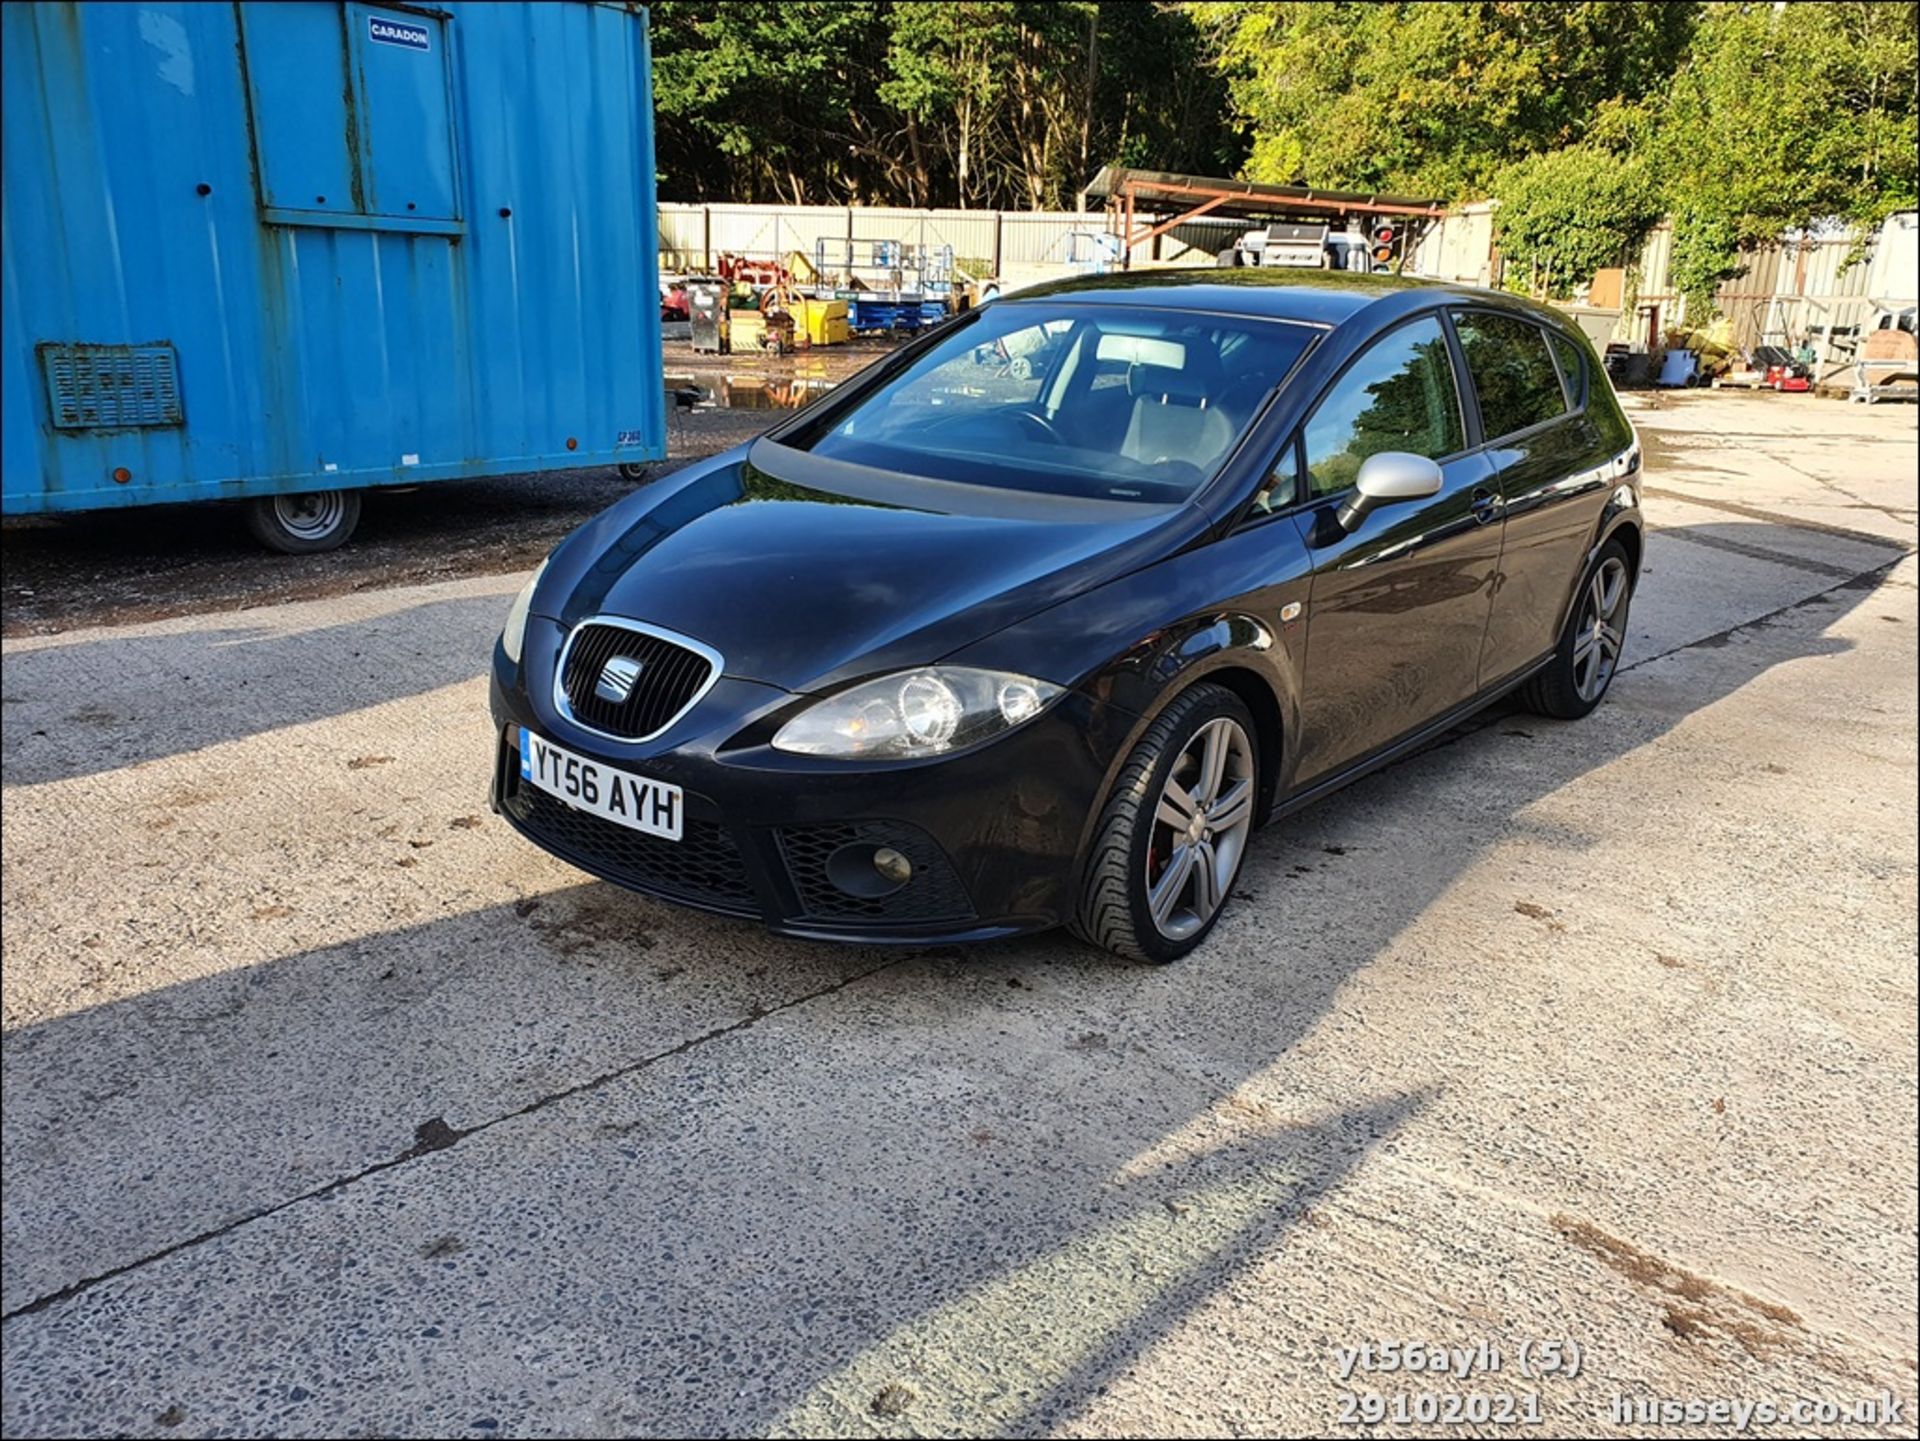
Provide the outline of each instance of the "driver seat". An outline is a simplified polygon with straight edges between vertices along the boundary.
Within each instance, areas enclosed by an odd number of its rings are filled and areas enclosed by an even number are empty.
[[[1217,388],[1207,370],[1195,365],[1179,368],[1137,363],[1129,368],[1126,387],[1133,398],[1130,420],[1119,452],[1124,458],[1147,465],[1179,460],[1209,471],[1231,442],[1236,428],[1215,402]],[[1200,359],[1194,348],[1189,347],[1188,360]]]

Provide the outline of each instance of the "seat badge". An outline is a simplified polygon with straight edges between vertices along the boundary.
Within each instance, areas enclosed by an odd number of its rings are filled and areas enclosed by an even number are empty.
[[[643,668],[641,661],[622,655],[616,655],[605,663],[594,688],[595,697],[616,705],[624,704],[630,696]]]

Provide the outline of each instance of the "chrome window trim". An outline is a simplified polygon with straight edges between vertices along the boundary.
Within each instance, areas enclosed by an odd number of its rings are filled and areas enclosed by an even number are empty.
[[[553,675],[552,700],[557,713],[570,724],[587,733],[623,744],[643,744],[666,734],[700,702],[721,678],[725,661],[718,651],[688,636],[627,617],[597,614],[575,622],[562,646]],[[700,656],[709,663],[709,675],[682,707],[654,731],[642,736],[623,736],[588,724],[574,714],[563,685],[567,663],[580,630],[595,624],[626,630],[679,646]]]

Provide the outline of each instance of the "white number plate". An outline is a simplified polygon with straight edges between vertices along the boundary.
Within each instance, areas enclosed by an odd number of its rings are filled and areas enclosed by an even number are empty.
[[[679,786],[614,769],[566,750],[522,727],[519,732],[522,779],[580,810],[631,829],[676,841],[682,839],[683,797]]]

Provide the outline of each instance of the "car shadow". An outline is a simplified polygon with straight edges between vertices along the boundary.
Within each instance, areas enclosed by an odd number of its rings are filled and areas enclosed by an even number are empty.
[[[378,586],[532,567],[561,537],[635,488],[610,467],[426,484],[415,489],[367,491],[357,532],[342,550],[294,557],[270,552],[248,533],[240,506],[216,503],[168,505],[8,520],[0,529],[6,628],[10,634],[43,633],[75,626],[133,623],[144,619],[341,594]]]
[[[1647,746],[1773,666],[1849,648],[1788,619],[1839,620],[1874,591],[1877,572],[1687,645],[1741,649],[1744,663],[1695,666],[1679,686],[1637,661],[1595,717],[1567,727],[1497,706],[1423,751],[1259,835],[1216,940],[1174,968],[1127,967],[1055,934],[968,951],[808,947],[591,884],[312,950],[20,1028],[5,1035],[6,1260],[10,1342],[42,1327],[66,1374],[120,1368],[131,1411],[101,1417],[13,1375],[8,1425],[120,1426],[176,1403],[166,1355],[202,1284],[248,1288],[310,1224],[369,1228],[351,1283],[276,1296],[274,1324],[230,1340],[220,1363],[262,1386],[297,1374],[302,1391],[350,1397],[325,1427],[430,1427],[377,1379],[455,1374],[417,1316],[458,1308],[475,1352],[563,1328],[586,1380],[561,1400],[475,1390],[516,1431],[586,1425],[568,1406],[591,1395],[597,1430],[667,1434],[751,1433],[876,1422],[884,1389],[922,1340],[967,1343],[917,1399],[914,1426],[1016,1436],[1065,1422],[1246,1267],[1284,1243],[1432,1098],[1416,1088],[1281,1106],[1242,1092],[1316,1030],[1344,988],[1491,847],[1520,833],[1576,852],[1588,839],[1529,817],[1532,803]],[[197,1238],[219,1237],[218,1276],[182,1285],[108,1329],[91,1319],[137,1279],[87,1283]],[[237,1410],[190,1416],[196,1430],[320,1425]],[[297,1340],[372,1324],[376,1362]],[[427,1298],[371,1324],[356,1298],[377,1289]],[[1440,813],[1455,844],[1409,865],[1408,844]],[[530,1216],[560,1217],[564,1244],[525,1251]],[[445,1268],[427,1231],[454,1237],[480,1269]],[[386,1247],[370,1233],[396,1227],[412,1239]],[[524,855],[502,828],[500,865]]]
[[[519,580],[518,576],[471,583],[486,593],[417,601],[387,608],[378,594],[366,599],[380,614],[300,629],[280,610],[261,611],[255,624],[10,643],[0,664],[0,698],[6,721],[0,732],[0,771],[9,785],[31,784],[108,771],[351,712],[484,676],[495,639]]]

